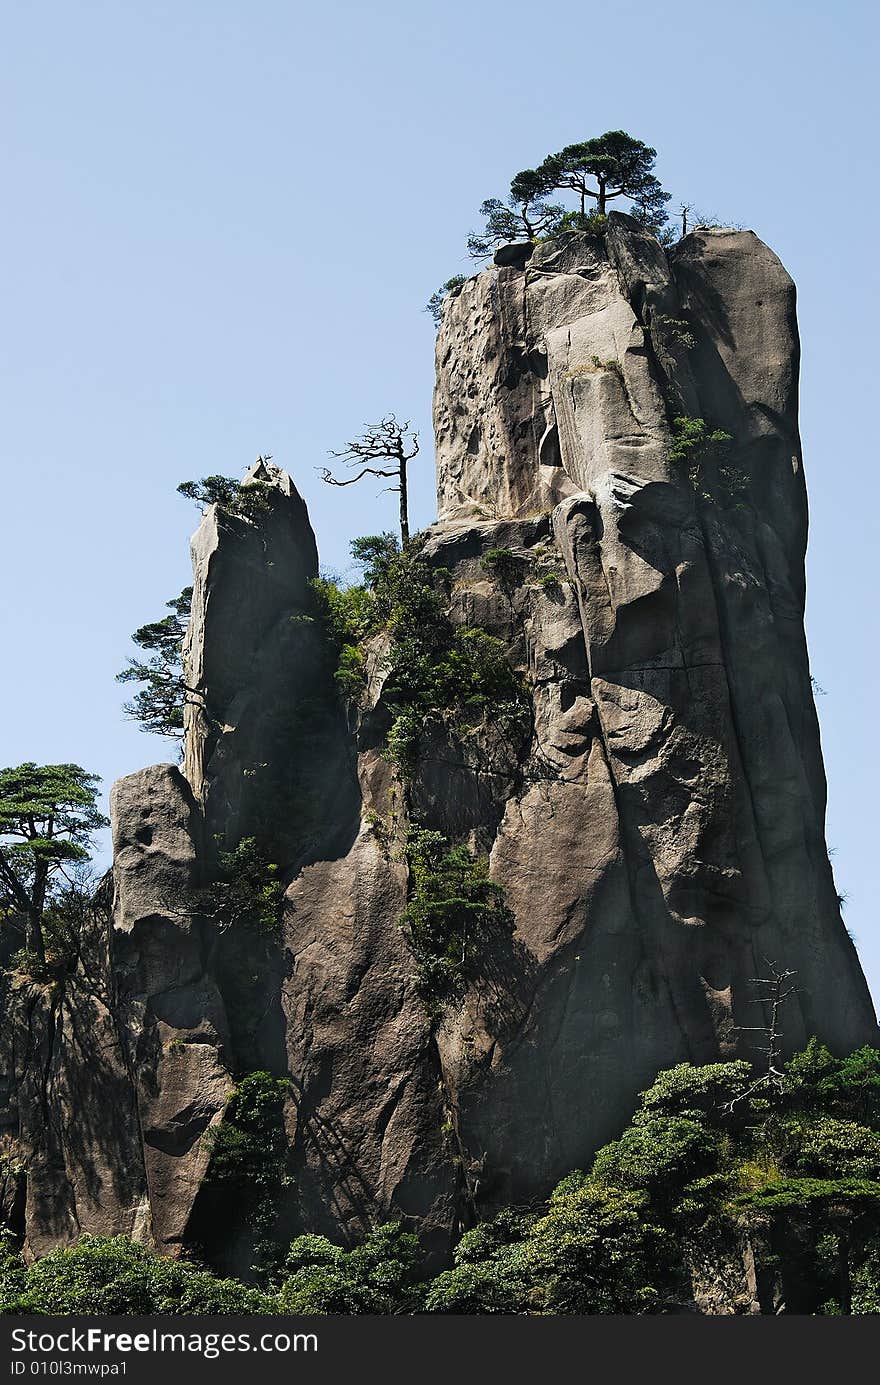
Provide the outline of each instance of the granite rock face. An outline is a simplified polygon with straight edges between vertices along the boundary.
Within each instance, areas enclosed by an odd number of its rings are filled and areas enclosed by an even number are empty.
[[[409,784],[401,785],[382,751],[387,642],[376,638],[367,657],[368,688],[356,707],[340,699],[309,583],[318,561],[306,510],[287,476],[274,468],[252,473],[269,491],[268,509],[254,520],[211,509],[193,539],[194,601],[185,659],[190,696],[183,775],[165,765],[125,779],[115,790],[115,894],[92,1030],[78,1056],[56,1020],[35,1019],[37,999],[18,999],[13,1082],[0,1118],[28,1153],[26,1207],[12,1190],[35,1253],[86,1228],[133,1229],[171,1251],[205,1236],[206,1130],[220,1118],[235,1077],[261,1068],[292,1079],[285,1119],[291,1183],[278,1208],[280,1226],[352,1239],[390,1215],[414,1219],[439,1257],[457,1226],[505,1201],[538,1197],[620,1130],[659,1067],[750,1054],[745,1030],[761,1021],[754,982],[771,963],[797,971],[798,996],[785,1009],[785,1042],[792,1050],[814,1033],[839,1053],[877,1038],[872,1003],[839,911],[824,838],[825,783],[803,626],[806,496],[797,421],[798,346],[794,286],[776,256],[750,232],[696,231],[667,252],[632,219],[612,213],[604,238],[575,234],[509,252],[447,299],[438,336],[435,405],[439,520],[418,539],[422,562],[444,573],[452,623],[484,629],[501,641],[531,700],[530,731],[508,738],[488,719],[461,735],[424,731]],[[407,818],[485,854],[516,921],[465,995],[438,1018],[425,1012],[400,919],[409,886],[399,846]],[[191,904],[217,850],[250,834],[270,842],[287,880],[282,935],[270,941],[217,933]],[[66,1145],[65,1086],[99,1048],[107,1069],[87,1080],[117,1091],[118,1132],[95,1132],[77,1153]],[[682,417],[730,435],[726,447],[681,453]],[[234,1237],[215,1262],[240,1272],[247,1247]],[[32,1087],[47,1116],[27,1115]]]

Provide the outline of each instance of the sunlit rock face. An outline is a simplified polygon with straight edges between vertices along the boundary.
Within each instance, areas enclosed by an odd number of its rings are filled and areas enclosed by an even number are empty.
[[[626,1125],[638,1094],[663,1066],[751,1054],[760,979],[774,966],[796,972],[797,994],[784,1007],[784,1045],[793,1050],[814,1033],[840,1053],[877,1036],[869,995],[839,910],[824,840],[825,784],[803,627],[806,497],[797,422],[798,347],[794,286],[777,258],[749,231],[697,231],[666,251],[632,219],[612,213],[605,237],[572,234],[506,255],[447,298],[438,335],[435,404],[439,520],[416,540],[424,564],[443,571],[452,623],[484,629],[501,641],[532,702],[529,731],[508,737],[490,718],[459,736],[424,733],[406,786],[383,753],[387,640],[376,638],[367,654],[368,688],[356,707],[341,700],[311,591],[318,555],[305,507],[288,476],[276,468],[252,473],[271,492],[264,516],[250,521],[210,509],[193,540],[194,600],[185,656],[189,701],[183,774],[167,765],[128,777],[115,790],[115,892],[110,925],[91,965],[90,1025],[52,1022],[29,1067],[19,1038],[7,1123],[31,1154],[26,1198],[16,1206],[36,1252],[88,1230],[125,1229],[170,1251],[198,1243],[217,1266],[241,1274],[251,1261],[247,1231],[210,1188],[210,1140],[237,1076],[260,1069],[291,1078],[286,1114],[290,1181],[277,1209],[281,1231],[315,1230],[349,1241],[389,1216],[411,1218],[440,1257],[459,1225],[505,1201],[536,1198]],[[419,995],[401,918],[409,887],[401,846],[408,819],[483,853],[515,919],[461,999],[431,1016]],[[271,842],[287,884],[281,936],[271,940],[220,931],[194,907],[217,852],[251,834]],[[93,1112],[112,1095],[115,1135],[92,1119],[79,1143],[56,1135],[77,1099]],[[713,452],[680,446],[698,428],[730,438]],[[37,1000],[18,997],[18,1034],[35,1034]],[[46,1127],[27,1115],[31,1090],[54,1116]],[[505,581],[490,557],[506,554]]]
[[[839,1050],[873,1038],[875,1018],[852,945],[842,925],[824,840],[825,785],[803,628],[806,498],[797,423],[798,346],[794,286],[776,256],[750,232],[700,231],[667,252],[629,218],[612,214],[607,238],[576,235],[540,246],[523,264],[495,266],[464,285],[445,308],[437,345],[436,423],[440,525],[488,530],[496,514],[550,511],[553,539],[568,580],[552,601],[525,587],[519,627],[536,692],[537,743],[552,747],[559,776],[511,795],[492,847],[493,871],[508,891],[532,969],[524,1021],[506,1036],[495,1032],[475,998],[467,1024],[448,1026],[448,1064],[463,1052],[462,1037],[491,1054],[486,1070],[463,1083],[462,1128],[510,1197],[534,1187],[536,1173],[577,1164],[623,1123],[635,1092],[660,1065],[750,1053],[743,1029],[762,1023],[755,982],[773,963],[796,970],[799,991],[786,1016],[786,1041],[794,1047],[815,1032]],[[697,474],[674,454],[682,416],[730,434],[723,464]],[[565,651],[562,665],[547,651],[548,637]]]

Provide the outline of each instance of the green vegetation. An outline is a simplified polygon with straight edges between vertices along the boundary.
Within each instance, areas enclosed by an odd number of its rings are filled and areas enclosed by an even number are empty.
[[[191,500],[204,510],[215,504],[227,513],[252,521],[260,518],[270,511],[274,487],[264,480],[256,479],[242,483],[233,478],[219,475],[213,475],[197,480],[181,482],[177,487],[177,492],[185,498]],[[271,453],[257,458],[257,464],[267,465],[271,460]]]
[[[40,959],[37,953],[25,946],[11,954],[7,971],[27,976],[31,980],[47,983],[62,983],[73,971],[80,956],[82,943],[95,903],[96,880],[88,862],[80,862],[68,868],[68,877],[60,877],[54,882],[42,916],[42,929],[45,951],[44,959]]]
[[[513,931],[514,918],[504,902],[503,888],[488,876],[488,861],[475,857],[465,846],[451,846],[441,833],[411,827],[403,853],[410,869],[410,900],[400,920],[416,961],[418,990],[433,1012],[461,995],[469,980],[480,972],[479,961],[492,941]]]
[[[195,905],[201,914],[215,924],[222,933],[233,927],[246,926],[269,938],[278,933],[284,889],[278,865],[269,860],[255,837],[247,837],[240,840],[233,850],[218,852],[214,881],[196,896]]]
[[[246,1210],[248,1223],[254,1235],[255,1271],[262,1273],[276,1265],[279,1258],[279,1246],[272,1234],[276,1219],[279,1196],[288,1185],[287,1166],[288,1147],[284,1123],[284,1105],[292,1085],[288,1079],[275,1077],[263,1070],[248,1074],[239,1082],[230,1096],[223,1119],[209,1131],[205,1138],[211,1157],[208,1175],[208,1186],[228,1193],[238,1206]]]
[[[661,234],[667,221],[665,207],[670,198],[653,173],[657,151],[619,129],[582,142],[570,144],[557,153],[548,155],[537,168],[524,170],[513,177],[507,202],[494,197],[483,202],[480,211],[485,223],[483,229],[468,238],[468,252],[476,258],[486,257],[497,245],[522,240],[533,242],[571,230],[602,232],[610,203],[622,197],[630,202],[630,213],[654,234]],[[554,193],[575,193],[578,210],[567,210],[563,204],[546,200]],[[588,200],[595,204],[588,212]]]
[[[464,1235],[456,1251],[454,1268],[434,1281],[426,1298],[429,1312],[666,1312],[688,1295],[689,1265],[717,1266],[748,1237],[762,1275],[775,1280],[775,1294],[789,1312],[826,1313],[877,1312],[880,1302],[880,1051],[866,1048],[840,1061],[814,1040],[786,1066],[779,1088],[760,1081],[744,1061],[697,1067],[685,1063],[658,1075],[621,1138],[599,1151],[588,1174],[572,1174],[554,1192],[545,1218],[508,1212]]]
[[[398,1314],[420,1311],[424,1292],[419,1282],[422,1256],[418,1238],[397,1223],[382,1225],[354,1250],[346,1251],[320,1235],[302,1235],[292,1242],[283,1270],[283,1277],[277,1299],[278,1311],[297,1315],[324,1314]]]
[[[454,1268],[433,1280],[426,1297],[425,1311],[444,1313],[494,1313],[574,1315],[607,1313],[632,1314],[652,1311],[662,1303],[663,1284],[668,1271],[664,1232],[648,1215],[648,1198],[572,1174],[555,1189],[543,1216],[502,1214],[491,1223],[481,1224],[464,1235],[456,1248]]]
[[[689,351],[696,347],[697,341],[686,319],[673,317],[666,315],[659,315],[653,322],[645,327],[645,331],[658,334],[665,345]]]
[[[5,1314],[94,1315],[144,1314],[205,1315],[264,1314],[276,1310],[272,1298],[233,1279],[221,1279],[185,1261],[163,1258],[124,1237],[83,1237],[75,1246],[55,1250],[26,1268],[8,1246],[0,1254],[0,1312]]]
[[[530,723],[531,703],[520,680],[510,666],[504,643],[480,628],[454,625],[447,612],[446,571],[428,567],[410,547],[401,552],[392,536],[384,534],[354,541],[351,554],[364,570],[365,586],[343,588],[323,578],[315,589],[327,636],[337,653],[336,680],[348,695],[361,691],[365,669],[364,644],[372,635],[384,630],[390,638],[382,696],[389,718],[385,752],[406,781],[414,768],[419,742],[425,734],[442,727],[461,729],[486,716],[513,735],[525,733]]]
[[[720,429],[711,430],[705,419],[677,415],[673,421],[673,443],[668,454],[670,461],[682,466],[695,493],[703,500],[710,503],[719,500],[735,508],[743,508],[743,498],[748,488],[748,478],[744,472],[725,461],[733,440],[730,434]]]
[[[641,1098],[633,1120],[620,1138],[598,1151],[590,1170],[565,1177],[542,1207],[509,1208],[467,1230],[456,1245],[452,1267],[425,1283],[417,1237],[396,1223],[380,1227],[355,1249],[345,1249],[318,1235],[301,1235],[285,1254],[271,1246],[271,1287],[261,1293],[179,1261],[167,1261],[122,1238],[88,1238],[26,1268],[9,1243],[0,1248],[0,1312],[109,1313],[285,1313],[634,1314],[678,1312],[690,1300],[692,1270],[719,1286],[745,1244],[754,1256],[764,1312],[839,1314],[880,1312],[880,1050],[867,1047],[839,1060],[815,1040],[783,1066],[779,1083],[765,1083],[745,1061],[677,1066],[662,1073]],[[288,1083],[256,1072],[240,1083],[213,1138],[211,1178],[241,1199],[274,1204],[287,1175],[282,1113]],[[425,863],[413,898],[429,930],[448,913],[462,937],[460,909],[467,911],[466,935],[474,938],[481,906],[495,929],[504,906],[488,892],[478,863],[429,833],[411,845]],[[732,1308],[747,1309],[744,1279],[730,1288]]]
[[[52,941],[62,933],[74,904],[69,892],[82,885],[77,873],[88,860],[94,833],[110,824],[95,805],[99,778],[74,764],[39,765],[29,762],[0,770],[0,917],[7,922],[23,921],[25,937],[25,959],[32,975],[39,977],[47,965],[47,932],[53,927]]]
[[[172,613],[157,621],[149,623],[135,631],[132,636],[132,642],[149,655],[147,659],[129,659],[127,667],[115,676],[117,682],[137,682],[145,684],[124,707],[126,714],[140,723],[143,730],[153,734],[179,739],[183,733],[185,701],[193,696],[193,691],[187,688],[183,675],[182,644],[190,617],[193,587],[185,587],[178,596],[165,604]]]
[[[724,453],[732,440],[731,434],[719,429],[711,430],[705,419],[679,416],[673,420],[674,438],[669,453],[669,460],[687,465],[693,483],[700,479],[700,470],[708,461],[713,460]]]
[[[468,252],[474,258],[485,258],[498,246],[509,243],[523,241],[535,242],[539,239],[560,233],[565,219],[565,208],[561,205],[547,202],[537,188],[518,187],[514,194],[512,185],[511,193],[506,202],[496,198],[485,199],[480,207],[480,214],[484,219],[483,230],[469,234],[467,244]]]
[[[513,553],[510,549],[498,547],[486,552],[479,565],[492,576],[506,594],[511,595],[522,580],[524,567],[523,560]]]
[[[436,326],[440,324],[443,306],[448,296],[454,291],[459,289],[467,280],[467,276],[459,274],[451,277],[437,290],[430,297],[425,309],[431,316]]]

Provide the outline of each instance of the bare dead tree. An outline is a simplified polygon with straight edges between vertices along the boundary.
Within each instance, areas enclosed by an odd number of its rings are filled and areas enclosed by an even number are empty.
[[[407,470],[409,462],[419,453],[418,434],[410,430],[409,420],[399,423],[393,413],[376,424],[366,425],[362,434],[340,451],[332,451],[331,455],[341,460],[350,468],[360,468],[356,475],[346,478],[334,476],[328,468],[320,469],[321,479],[329,485],[346,486],[356,483],[367,476],[392,479],[397,483],[386,489],[399,493],[399,515],[402,544],[406,544],[409,538]]]
[[[769,1021],[765,1025],[740,1028],[742,1032],[754,1032],[764,1036],[765,1044],[755,1048],[766,1060],[765,1082],[778,1084],[783,1079],[781,1045],[783,1032],[780,1026],[780,1011],[785,1002],[799,990],[790,980],[798,973],[790,969],[780,970],[773,961],[765,959],[769,974],[765,977],[751,978],[749,982],[759,988],[759,993],[752,1002],[769,1008]]]
[[[769,1016],[764,1024],[753,1026],[737,1026],[740,1034],[753,1033],[763,1036],[764,1044],[752,1046],[755,1052],[761,1055],[763,1070],[759,1078],[747,1090],[736,1097],[727,1106],[731,1110],[738,1102],[744,1100],[762,1088],[769,1087],[781,1090],[784,1077],[782,1051],[783,1031],[780,1024],[780,1017],[783,1005],[800,990],[791,980],[798,974],[793,969],[781,970],[774,961],[765,958],[768,976],[749,978],[749,983],[758,988],[758,993],[750,1003],[762,1005]]]

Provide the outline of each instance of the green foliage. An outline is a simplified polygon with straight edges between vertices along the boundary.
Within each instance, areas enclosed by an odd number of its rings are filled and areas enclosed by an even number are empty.
[[[674,439],[668,455],[671,461],[684,463],[691,467],[715,458],[723,452],[732,440],[731,435],[720,429],[710,431],[705,419],[679,416],[673,420],[674,432]]]
[[[664,344],[690,351],[696,347],[697,341],[686,319],[663,315],[659,315],[648,330],[658,332]]]
[[[487,862],[472,855],[465,846],[451,847],[443,834],[412,827],[403,853],[410,869],[410,899],[401,919],[416,961],[418,991],[434,1010],[459,997],[478,968],[479,960],[495,938],[511,933],[515,920],[505,904],[502,887],[488,877]]]
[[[619,361],[615,359],[602,360],[598,355],[591,355],[591,364],[596,371],[605,372],[609,372],[617,376],[618,379],[623,380],[623,372]]]
[[[513,242],[535,242],[538,238],[557,234],[565,209],[561,205],[550,203],[535,190],[519,187],[517,196],[512,193],[505,203],[497,198],[486,199],[480,206],[480,214],[484,219],[483,230],[469,234],[467,245],[469,254],[475,259],[486,258],[498,246]]]
[[[865,1048],[839,1060],[815,1040],[786,1064],[783,1087],[760,1085],[743,1062],[680,1065],[661,1073],[643,1094],[629,1128],[598,1153],[590,1173],[575,1171],[562,1180],[542,1207],[508,1208],[464,1233],[455,1249],[453,1266],[426,1284],[420,1283],[421,1254],[416,1236],[395,1224],[380,1227],[360,1245],[348,1250],[315,1233],[298,1237],[284,1255],[270,1238],[285,1175],[287,1154],[282,1117],[289,1082],[261,1072],[239,1083],[213,1136],[209,1178],[215,1188],[225,1188],[263,1238],[262,1266],[275,1272],[279,1288],[273,1297],[178,1261],[163,1260],[124,1238],[87,1238],[26,1268],[8,1240],[0,1244],[0,1312],[399,1314],[636,1314],[679,1311],[688,1300],[689,1267],[696,1263],[720,1282],[748,1236],[759,1276],[790,1313],[880,1313],[880,1131],[874,1130],[880,1050]],[[422,833],[410,846],[431,869],[419,892],[432,928],[447,910],[469,912],[468,931],[482,906],[494,917],[498,898],[478,863],[434,834]]]
[[[455,1265],[477,1264],[481,1261],[493,1258],[510,1246],[522,1241],[531,1233],[538,1218],[538,1214],[522,1211],[515,1208],[505,1208],[490,1221],[480,1222],[463,1234],[455,1249]]]
[[[451,277],[437,290],[432,294],[426,306],[425,311],[429,312],[436,326],[439,326],[442,316],[443,306],[448,296],[459,289],[467,280],[467,276],[459,274]]]
[[[653,1311],[660,1305],[665,1252],[663,1232],[647,1218],[645,1197],[582,1178],[565,1180],[555,1191],[545,1215],[511,1223],[510,1213],[503,1214],[503,1224],[487,1223],[464,1236],[457,1250],[455,1267],[432,1281],[425,1301],[426,1311],[445,1313],[521,1313],[544,1314],[641,1313]],[[475,1245],[483,1252],[477,1258]]]
[[[329,577],[319,577],[311,581],[319,618],[324,630],[335,661],[334,678],[345,696],[355,700],[364,689],[366,677],[364,653],[361,644],[375,628],[375,599],[368,587],[357,585],[343,586]]]
[[[521,1277],[499,1258],[487,1264],[466,1263],[442,1273],[431,1282],[425,1298],[425,1312],[432,1313],[462,1315],[516,1314],[523,1311],[521,1306],[525,1297],[526,1287]]]
[[[275,1186],[279,1179],[278,1168],[286,1160],[287,1147],[283,1124],[284,1105],[290,1090],[289,1079],[275,1077],[263,1070],[246,1075],[237,1085],[229,1098],[223,1120],[211,1129],[205,1139],[211,1154],[210,1181],[243,1190]]]
[[[597,1154],[590,1175],[574,1172],[556,1188],[544,1217],[511,1209],[493,1223],[481,1224],[463,1237],[456,1252],[456,1265],[430,1284],[425,1307],[432,1312],[584,1313],[661,1311],[686,1295],[687,1264],[696,1256],[720,1277],[725,1254],[736,1254],[744,1234],[751,1234],[760,1274],[775,1278],[790,1312],[875,1312],[880,1306],[880,1134],[852,1117],[854,1109],[874,1114],[880,1051],[867,1048],[840,1060],[814,1041],[786,1065],[784,1090],[758,1083],[748,1063],[683,1064],[662,1073],[644,1094],[629,1129]]]
[[[790,1123],[787,1128],[791,1147],[790,1162],[799,1172],[832,1179],[835,1175],[880,1181],[880,1134],[853,1121],[841,1120],[831,1116],[821,1116],[812,1120]]]
[[[3,840],[2,858],[5,863],[19,865],[23,876],[39,861],[47,862],[53,870],[62,863],[87,859],[94,832],[110,824],[95,804],[100,778],[73,764],[37,765],[31,761],[0,770],[0,836]]]
[[[335,664],[334,677],[345,697],[356,700],[364,690],[366,679],[366,664],[363,642],[380,629],[390,614],[390,588],[395,568],[401,557],[400,543],[394,534],[384,533],[355,539],[349,547],[356,564],[363,569],[364,585],[343,585],[334,578],[323,576],[312,581],[318,616],[326,635]]]
[[[604,233],[609,203],[622,197],[630,201],[630,213],[654,234],[662,234],[667,218],[665,207],[670,198],[653,173],[656,151],[622,131],[610,131],[595,138],[567,146],[557,153],[548,155],[537,168],[523,170],[512,179],[508,199],[489,198],[479,208],[485,226],[468,237],[468,252],[475,258],[487,257],[497,245],[518,241],[534,242],[574,230],[595,234]],[[579,200],[576,210],[547,199],[557,192],[573,192]],[[596,205],[588,212],[589,201]]]
[[[176,489],[178,494],[202,507],[207,507],[213,504],[217,504],[225,508],[232,508],[237,500],[242,484],[235,478],[218,475],[211,475],[198,480],[186,481],[179,484]]]
[[[218,852],[214,881],[196,896],[196,905],[199,911],[223,932],[234,927],[247,926],[268,937],[275,937],[279,931],[284,888],[278,865],[268,860],[256,837],[247,837],[240,840],[233,850]]]
[[[13,1238],[8,1231],[0,1231],[0,1314],[23,1313],[27,1311],[24,1301],[27,1282],[26,1268],[20,1255],[16,1252]]]
[[[667,219],[665,206],[669,199],[653,172],[657,151],[618,129],[579,143],[568,145],[556,154],[549,155],[537,169],[524,171],[516,175],[511,184],[511,196],[515,198],[528,194],[535,197],[566,189],[578,195],[580,216],[586,216],[586,199],[594,200],[597,214],[605,216],[609,202],[623,196],[631,202],[630,213],[654,234],[660,232]]]
[[[171,1261],[126,1238],[83,1236],[75,1246],[54,1250],[27,1268],[7,1251],[0,1267],[0,1313],[67,1315],[172,1314],[262,1314],[272,1311],[271,1298],[234,1280],[220,1279],[183,1261]]]
[[[116,682],[135,682],[145,684],[124,707],[126,714],[141,723],[141,729],[150,733],[179,739],[183,732],[185,703],[189,692],[184,679],[182,661],[182,644],[190,617],[193,587],[185,587],[178,596],[165,604],[172,611],[168,616],[139,628],[132,634],[132,641],[150,656],[146,659],[129,659],[126,668],[116,675]]]
[[[652,1086],[641,1094],[640,1109],[633,1120],[640,1123],[655,1117],[685,1117],[691,1120],[703,1119],[712,1126],[729,1126],[731,1119],[731,1103],[741,1100],[754,1081],[754,1074],[749,1064],[743,1061],[697,1065],[683,1063],[660,1073]]]
[[[560,218],[554,230],[556,236],[568,231],[572,231],[595,235],[603,235],[607,228],[607,215],[595,211],[587,213],[582,213],[578,211],[566,211]]]
[[[73,764],[42,765],[29,762],[0,770],[0,917],[22,916],[26,926],[25,948],[34,955],[37,967],[46,961],[46,944],[44,930],[47,912],[57,904],[56,937],[70,917],[65,917],[65,894],[76,882],[76,873],[88,860],[94,833],[110,824],[95,805],[100,778]]]
[[[398,1314],[418,1311],[421,1299],[418,1277],[421,1253],[417,1237],[395,1222],[378,1227],[357,1249],[347,1251],[322,1236],[302,1235],[292,1243],[284,1268],[278,1299],[279,1311],[292,1314]]]
[[[353,561],[362,568],[364,581],[369,589],[378,594],[392,583],[395,565],[401,554],[401,545],[395,534],[386,531],[378,535],[364,536],[353,540],[350,545],[350,551]]]
[[[266,515],[271,509],[275,487],[260,478],[240,483],[234,478],[217,475],[213,475],[197,480],[182,482],[176,488],[178,493],[205,509],[215,504],[228,513],[254,522]],[[257,460],[266,463],[272,459],[267,455]]]
[[[555,570],[548,570],[538,573],[535,579],[537,585],[550,594],[561,592],[562,586],[563,575]]]
[[[272,1236],[278,1199],[289,1182],[287,1174],[288,1146],[284,1122],[284,1108],[291,1086],[289,1079],[276,1077],[265,1071],[249,1073],[239,1082],[231,1094],[222,1120],[208,1131],[203,1141],[210,1152],[209,1185],[224,1190],[247,1209],[249,1226],[253,1229],[257,1270],[265,1270],[277,1263],[278,1247]]]
[[[836,1058],[813,1037],[803,1051],[793,1056],[785,1068],[784,1095],[787,1109],[801,1111],[824,1112],[842,1119],[851,1119],[880,1131],[880,1049],[864,1047],[841,1059]]]
[[[384,594],[389,610],[387,625],[392,640],[383,697],[393,719],[387,740],[387,755],[405,778],[412,772],[421,736],[435,727],[472,724],[475,718],[491,716],[493,723],[514,738],[523,736],[530,727],[531,703],[518,676],[510,666],[505,643],[480,628],[455,625],[449,618],[445,596],[435,585],[443,576],[432,572],[417,559],[407,559],[405,554],[396,566],[395,576]]]
[[[743,508],[743,498],[748,489],[748,478],[745,473],[725,461],[733,439],[730,434],[720,429],[711,430],[705,419],[679,416],[673,420],[673,443],[668,455],[671,461],[682,465],[693,489],[702,500],[709,502],[719,500],[735,508]]]
[[[38,981],[61,981],[73,971],[80,954],[81,943],[94,906],[95,879],[88,864],[82,863],[67,868],[69,875],[60,877],[53,883],[42,917],[42,930],[45,954],[42,958],[30,949],[24,947],[10,958],[10,970],[17,970]]]
[[[472,725],[475,719],[491,714],[493,724],[514,737],[523,735],[530,727],[531,704],[520,679],[511,668],[504,643],[480,628],[454,625],[449,618],[445,570],[431,570],[410,548],[402,551],[391,534],[356,539],[351,546],[352,557],[364,570],[364,586],[344,588],[323,578],[314,587],[328,641],[336,653],[336,679],[347,696],[357,696],[363,687],[365,666],[364,642],[383,629],[391,636],[383,686],[383,702],[390,716],[385,753],[405,779],[413,770],[422,734],[441,726]]]
[[[522,581],[524,561],[507,548],[496,547],[486,552],[479,566],[492,575],[506,593],[510,595]]]
[[[643,1115],[639,1124],[633,1124],[619,1140],[603,1147],[596,1155],[592,1172],[596,1178],[621,1187],[644,1190],[657,1199],[664,1200],[675,1197],[687,1183],[710,1170],[716,1144],[701,1122],[682,1116]]]

